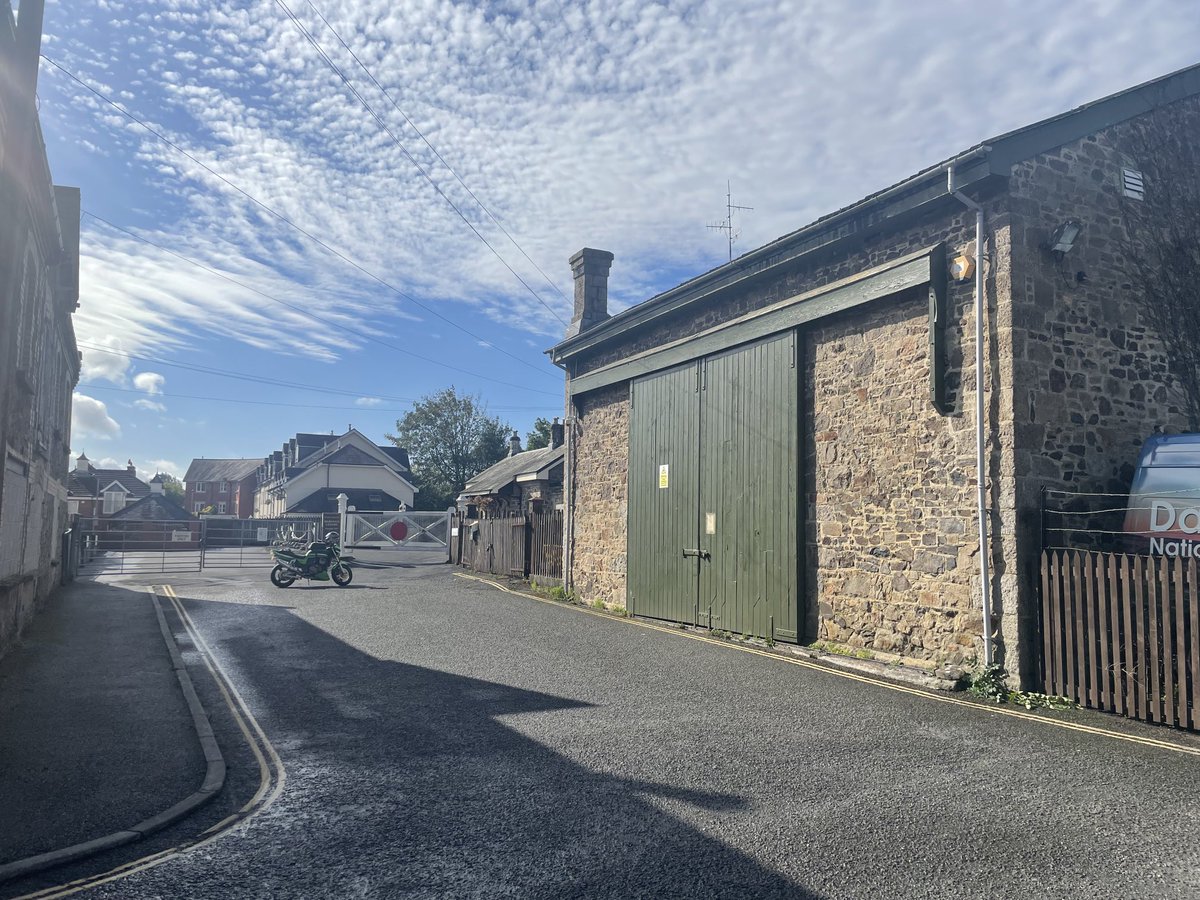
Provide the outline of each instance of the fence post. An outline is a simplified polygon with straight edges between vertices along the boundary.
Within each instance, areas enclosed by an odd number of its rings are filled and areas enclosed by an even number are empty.
[[[445,528],[447,551],[447,563],[454,563],[454,552],[452,540],[457,510],[456,506],[449,506],[446,511],[446,521]]]
[[[341,547],[346,547],[351,543],[348,531],[348,495],[343,492],[337,495],[337,508],[339,516],[339,543]]]

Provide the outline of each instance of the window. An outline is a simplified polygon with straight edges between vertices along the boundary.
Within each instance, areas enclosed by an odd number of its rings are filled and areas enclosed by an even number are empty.
[[[226,512],[227,503],[223,501],[217,503],[217,511],[219,515],[224,515]]]
[[[195,484],[195,493],[207,493],[207,483],[202,481]]]
[[[222,481],[219,485],[219,493],[228,493],[229,489],[229,483]]]
[[[124,507],[125,494],[121,491],[105,491],[103,511],[105,515],[111,515]]]
[[[201,502],[198,501],[193,503],[193,514],[199,515],[203,506]]]

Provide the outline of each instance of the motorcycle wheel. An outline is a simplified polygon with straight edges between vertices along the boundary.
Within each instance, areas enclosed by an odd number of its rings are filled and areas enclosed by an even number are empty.
[[[282,565],[276,565],[272,570],[270,574],[271,581],[276,587],[283,588],[289,587],[295,582],[296,578],[288,574]]]
[[[342,564],[332,569],[331,574],[333,580],[340,588],[349,585],[352,580],[352,571],[349,565]]]

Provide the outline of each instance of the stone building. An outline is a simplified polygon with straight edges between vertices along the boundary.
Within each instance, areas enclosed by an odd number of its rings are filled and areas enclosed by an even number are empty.
[[[9,0],[0,0],[0,450],[4,464],[0,479],[0,654],[13,642],[36,607],[60,580],[60,535],[66,526],[67,471],[69,454],[71,393],[78,380],[80,364],[71,318],[78,301],[80,197],[77,189],[53,185],[35,103],[43,8],[42,0],[23,0],[18,19]]]
[[[1178,431],[1187,421],[1160,343],[1145,324],[1138,287],[1126,273],[1124,211],[1129,203],[1152,205],[1170,185],[1144,184],[1126,138],[1140,123],[1162,121],[1200,141],[1200,67],[1193,67],[983,143],[707,273],[609,317],[606,297],[612,254],[586,249],[572,258],[576,312],[564,340],[548,352],[567,375],[566,580],[584,598],[628,607],[629,612],[799,643],[823,641],[926,667],[982,660],[985,608],[995,657],[1030,686],[1037,678],[1039,519],[1041,489],[1124,490],[1141,441],[1158,427]]]
[[[547,447],[521,451],[519,434],[514,432],[511,438],[509,455],[472,478],[457,499],[457,508],[468,518],[498,518],[548,512],[561,508],[563,499],[564,429],[556,417],[551,427],[550,443]]]

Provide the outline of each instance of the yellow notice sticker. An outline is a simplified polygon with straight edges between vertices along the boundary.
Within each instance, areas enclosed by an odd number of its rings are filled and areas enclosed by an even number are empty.
[[[659,489],[667,489],[669,485],[669,465],[665,464],[659,465],[658,480],[658,485]]]
[[[711,512],[706,514],[705,520],[706,524],[705,533],[708,535],[716,535],[716,514]]]

